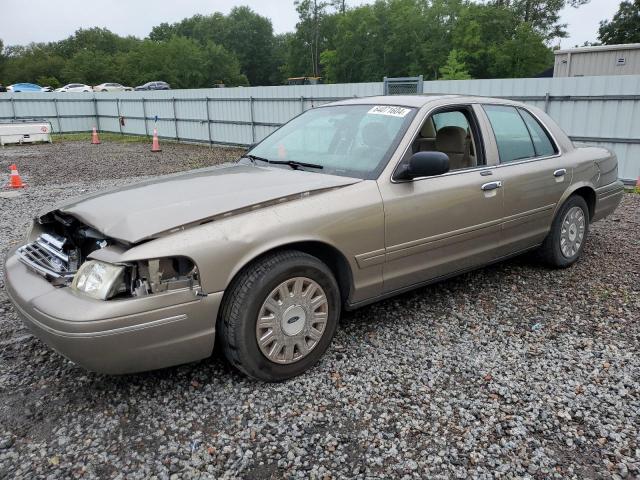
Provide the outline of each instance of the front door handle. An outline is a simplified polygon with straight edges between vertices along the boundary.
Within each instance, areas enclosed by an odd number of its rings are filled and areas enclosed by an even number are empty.
[[[553,172],[554,177],[561,177],[567,174],[567,170],[563,168],[557,170]]]
[[[481,186],[481,190],[484,191],[489,191],[497,189],[502,187],[502,181],[496,181],[492,182],[486,183]]]

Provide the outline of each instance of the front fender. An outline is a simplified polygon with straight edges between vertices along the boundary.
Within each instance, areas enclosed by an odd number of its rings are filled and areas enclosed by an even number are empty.
[[[298,242],[312,242],[327,245],[341,253],[347,261],[352,272],[354,292],[361,287],[380,288],[382,283],[382,266],[359,268],[355,258],[359,254],[384,249],[384,214],[379,192],[374,182],[362,182],[326,194],[314,196],[224,218],[139,244],[118,255],[118,261],[127,262],[144,259],[182,255],[192,259],[199,269],[203,291],[209,293],[223,291],[242,268],[254,259],[268,251]]]

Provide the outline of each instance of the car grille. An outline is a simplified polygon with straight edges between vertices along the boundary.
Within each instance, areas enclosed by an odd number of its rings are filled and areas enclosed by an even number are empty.
[[[66,239],[45,233],[40,236],[35,242],[20,247],[17,251],[20,261],[38,273],[52,279],[61,279],[65,280],[73,278],[76,271],[76,263],[63,249]]]

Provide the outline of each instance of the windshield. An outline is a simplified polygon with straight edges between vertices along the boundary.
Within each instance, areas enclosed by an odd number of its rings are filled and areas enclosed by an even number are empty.
[[[323,168],[312,170],[330,174],[367,179],[376,178],[385,165],[415,113],[415,109],[405,107],[382,105],[347,105],[315,108],[302,114],[280,128],[251,150],[248,155],[258,160],[262,159],[277,162],[297,162],[314,164]]]

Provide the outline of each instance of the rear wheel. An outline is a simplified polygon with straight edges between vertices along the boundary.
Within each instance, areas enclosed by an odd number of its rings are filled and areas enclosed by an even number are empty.
[[[314,365],[328,348],[337,327],[341,305],[339,289],[331,270],[317,258],[302,252],[291,250],[268,255],[254,262],[238,275],[226,294],[218,324],[218,333],[226,357],[234,367],[252,378],[267,381],[280,381],[299,375]]]
[[[551,229],[540,250],[541,257],[547,263],[555,267],[564,268],[569,266],[576,262],[581,254],[588,234],[589,224],[589,210],[586,201],[581,196],[573,195],[563,205],[553,221]]]

